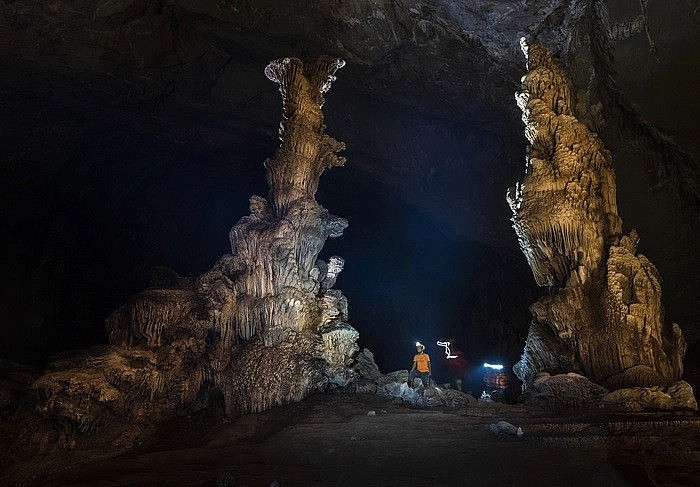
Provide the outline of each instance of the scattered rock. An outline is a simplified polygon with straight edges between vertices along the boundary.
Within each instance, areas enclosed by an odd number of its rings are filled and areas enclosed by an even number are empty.
[[[355,359],[354,357],[355,362],[352,367],[362,378],[372,381],[376,383],[380,382],[382,378],[382,375],[375,362],[372,352],[365,348],[356,354]]]
[[[502,420],[497,422],[490,425],[491,431],[500,436],[517,436],[519,437],[523,435],[523,431],[521,427],[516,427],[512,424],[508,422]]]
[[[409,387],[407,383],[390,382],[384,385],[380,393],[393,397],[395,403],[408,402],[415,405],[429,407],[436,407],[441,406],[453,408],[464,407],[470,404],[476,404],[477,400],[473,397],[459,391],[452,389],[444,389],[437,387],[432,387],[424,388],[422,385],[415,388]]]

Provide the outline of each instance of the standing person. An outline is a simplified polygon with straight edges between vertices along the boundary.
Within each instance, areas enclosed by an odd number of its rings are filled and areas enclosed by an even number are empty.
[[[431,370],[430,359],[429,355],[424,352],[425,346],[421,343],[417,341],[416,346],[417,353],[413,356],[413,365],[409,375],[409,386],[412,387],[414,378],[419,377],[424,387],[428,387],[430,383]]]

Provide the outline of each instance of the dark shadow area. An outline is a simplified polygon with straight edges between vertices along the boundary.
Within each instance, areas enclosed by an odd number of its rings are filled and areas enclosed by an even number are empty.
[[[482,387],[483,362],[501,363],[511,367],[519,357],[529,322],[528,306],[537,293],[525,261],[511,250],[495,248],[475,242],[453,240],[441,233],[432,220],[416,208],[403,202],[397,195],[362,173],[348,167],[328,172],[322,180],[317,200],[333,212],[348,218],[350,225],[342,238],[328,240],[322,255],[325,259],[337,253],[345,258],[347,264],[336,285],[348,296],[350,307],[350,323],[360,331],[360,345],[371,349],[381,369],[385,371],[410,368],[417,339],[426,344],[433,363],[435,381],[448,382],[455,378],[445,365],[443,348],[436,345],[436,341],[450,339],[464,352],[468,362],[464,379],[471,381],[473,389]]]

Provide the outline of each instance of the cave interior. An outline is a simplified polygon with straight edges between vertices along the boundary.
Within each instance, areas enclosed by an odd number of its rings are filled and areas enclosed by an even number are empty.
[[[679,324],[687,343],[682,379],[700,389],[700,351],[697,176],[700,46],[697,5],[690,1],[448,1],[438,0],[321,2],[141,0],[45,3],[19,0],[0,2],[0,160],[2,164],[4,267],[0,356],[4,367],[24,366],[39,372],[60,353],[108,343],[105,318],[148,286],[153,274],[166,267],[181,276],[201,276],[229,251],[229,229],[249,211],[249,196],[269,194],[263,162],[278,149],[281,112],[278,88],[262,72],[271,60],[293,56],[309,62],[323,54],[346,60],[323,104],[325,132],[345,143],[345,166],[324,172],[315,197],[319,204],[350,222],[341,237],[327,240],[319,258],[344,257],[344,267],[335,284],[348,299],[348,321],[359,333],[358,347],[370,349],[381,372],[410,368],[415,341],[422,341],[434,359],[444,352],[435,341],[449,339],[462,350],[471,370],[469,389],[479,396],[483,362],[514,366],[521,357],[531,321],[530,305],[553,290],[538,286],[514,232],[505,191],[524,175],[526,138],[514,95],[526,70],[519,38],[538,40],[558,59],[571,79],[572,105],[578,119],[601,139],[611,154],[617,189],[617,209],[627,232],[635,228],[641,238],[637,248],[657,267],[663,288],[664,321]],[[435,381],[450,382],[450,372],[441,360],[433,360]]]

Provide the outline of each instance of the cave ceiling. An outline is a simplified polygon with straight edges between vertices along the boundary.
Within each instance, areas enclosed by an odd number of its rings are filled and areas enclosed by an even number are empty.
[[[508,217],[502,198],[507,177],[522,167],[521,132],[512,97],[524,68],[516,40],[523,35],[538,35],[561,57],[579,60],[585,57],[587,12],[595,2],[538,0],[518,1],[345,1],[331,2],[225,1],[151,1],[116,0],[99,2],[3,2],[0,7],[2,39],[2,91],[53,102],[85,117],[87,123],[120,125],[174,142],[209,147],[254,144],[271,145],[279,111],[275,90],[262,74],[262,68],[269,59],[291,55],[310,57],[322,52],[336,54],[349,62],[330,99],[328,126],[357,155],[351,163],[368,172],[432,214],[448,233],[501,244],[511,236],[495,234],[491,222]],[[692,27],[693,2],[675,2],[671,14],[658,2],[649,2],[645,11],[637,1],[617,2],[610,14],[616,43],[621,44],[621,81],[642,111],[695,150],[694,125],[685,97],[656,85],[666,84],[690,90],[698,80],[698,58],[681,47],[699,37]],[[635,63],[632,78],[626,63]]]
[[[420,1],[380,0],[279,2],[274,0],[58,1],[0,0],[0,94],[5,114],[0,126],[4,132],[3,159],[10,172],[22,172],[20,160],[45,147],[37,138],[60,137],[66,150],[94,142],[94,135],[110,127],[202,151],[237,150],[270,155],[275,146],[280,112],[277,88],[264,77],[263,68],[270,59],[288,56],[312,58],[319,54],[335,54],[348,62],[327,97],[327,132],[347,144],[348,166],[368,175],[426,213],[449,236],[517,249],[504,197],[507,186],[523,173],[525,143],[513,95],[525,70],[517,40],[524,35],[537,37],[571,68],[581,119],[600,133],[614,153],[622,217],[627,227],[639,227],[648,252],[668,255],[668,265],[655,258],[665,278],[685,283],[669,291],[680,300],[676,310],[696,298],[692,243],[697,233],[697,193],[694,161],[699,148],[696,115],[700,107],[695,91],[700,79],[696,1],[680,1],[520,0]],[[259,171],[261,161],[243,158],[231,164],[250,165],[244,171]],[[614,54],[605,72],[600,64],[608,49]],[[611,26],[608,37],[597,35],[605,21]],[[103,150],[120,151],[119,143]]]

